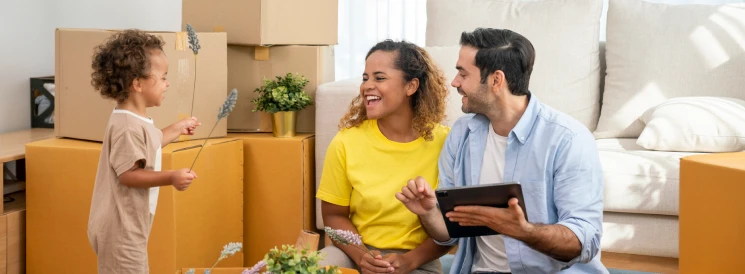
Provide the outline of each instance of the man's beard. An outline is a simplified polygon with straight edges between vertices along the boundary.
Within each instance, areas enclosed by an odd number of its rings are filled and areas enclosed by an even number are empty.
[[[484,106],[481,104],[485,104],[485,99],[486,95],[485,93],[487,89],[485,85],[481,85],[477,91],[470,96],[466,96],[468,101],[467,104],[462,104],[461,109],[463,113],[475,113],[484,114]],[[465,95],[466,93],[462,89],[458,88],[458,92]]]

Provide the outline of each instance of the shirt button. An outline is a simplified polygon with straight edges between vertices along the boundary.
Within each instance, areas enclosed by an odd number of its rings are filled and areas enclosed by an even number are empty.
[[[523,141],[525,140],[525,137],[520,137],[520,140]]]

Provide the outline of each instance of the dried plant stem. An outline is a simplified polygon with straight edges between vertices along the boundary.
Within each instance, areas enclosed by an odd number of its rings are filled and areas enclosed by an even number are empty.
[[[222,259],[221,258],[217,260],[214,265],[210,268],[210,273],[211,271]]]
[[[190,117],[193,117],[194,103],[196,101],[195,94],[196,89],[197,73],[197,54],[194,54],[194,68],[195,66],[194,72],[195,72],[194,76],[193,91],[192,100],[192,104],[190,112]]]
[[[218,120],[208,135],[208,136],[205,140],[197,155],[194,160],[189,170],[190,173],[195,163],[198,158],[198,157],[202,150],[206,145],[206,143],[209,139],[209,137],[216,127],[220,121],[218,118]]]

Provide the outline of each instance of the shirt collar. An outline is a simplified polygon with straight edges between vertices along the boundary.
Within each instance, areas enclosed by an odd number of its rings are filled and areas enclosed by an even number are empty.
[[[522,144],[524,144],[528,137],[532,129],[533,125],[540,110],[538,106],[538,100],[534,94],[530,94],[529,102],[525,111],[514,128],[512,129],[511,134],[514,134],[517,140]],[[468,124],[470,130],[475,131],[484,127],[488,128],[490,122],[488,118],[481,114],[476,114]]]
[[[532,129],[535,122],[540,109],[538,105],[538,100],[534,94],[530,94],[529,102],[527,107],[525,111],[520,119],[511,132],[512,132],[520,143],[524,144],[528,137]]]

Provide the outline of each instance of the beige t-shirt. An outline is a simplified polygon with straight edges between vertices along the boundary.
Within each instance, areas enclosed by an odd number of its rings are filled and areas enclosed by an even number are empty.
[[[119,183],[119,176],[133,167],[139,161],[143,161],[145,170],[160,170],[160,149],[162,141],[162,132],[155,127],[151,119],[139,116],[131,112],[122,110],[114,110],[110,117],[103,143],[94,187],[88,226],[88,235],[92,246],[98,257],[99,273],[147,273],[147,243],[152,225],[153,215],[157,202],[158,188],[132,188]]]

